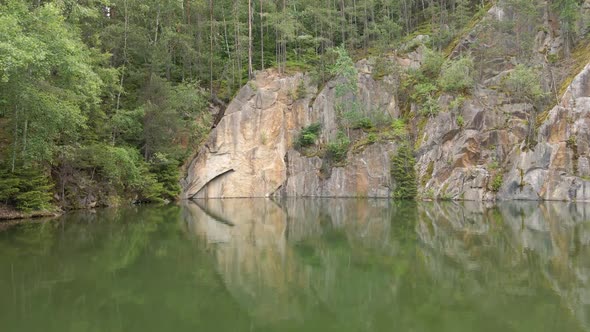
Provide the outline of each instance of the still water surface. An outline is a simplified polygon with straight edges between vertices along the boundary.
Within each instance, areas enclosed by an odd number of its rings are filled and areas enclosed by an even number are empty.
[[[51,222],[22,224],[0,232],[0,331],[110,332],[181,331],[462,331],[590,331],[590,205],[558,203],[506,203],[496,206],[474,203],[395,203],[383,200],[326,199],[256,200],[211,200],[177,206],[116,209],[72,213]]]

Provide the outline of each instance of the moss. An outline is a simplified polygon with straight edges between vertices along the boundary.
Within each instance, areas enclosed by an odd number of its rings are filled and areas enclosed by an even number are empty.
[[[569,74],[563,81],[559,90],[559,96],[563,96],[568,88],[571,84],[575,78],[583,69],[587,64],[590,57],[590,40],[585,40],[576,47],[572,53],[571,58],[573,60],[573,64],[569,70]]]
[[[526,183],[525,184],[524,177],[524,170],[522,168],[518,168],[520,176],[520,179],[519,186],[521,190],[523,189]]]
[[[434,161],[430,161],[424,174],[421,179],[421,184],[423,187],[429,182],[432,177],[434,170]]]
[[[449,195],[447,193],[449,185],[448,182],[444,184],[440,191],[439,199],[440,198],[444,200],[448,200]]]
[[[369,133],[366,138],[369,144],[372,144],[376,142],[378,138],[376,134],[374,133]]]
[[[426,126],[428,122],[428,118],[427,117],[423,117],[418,123],[417,128],[417,133],[416,137],[417,137],[414,148],[417,150],[418,149],[419,149],[424,142],[428,141],[429,136],[428,135],[424,133],[425,129]]]
[[[548,119],[549,115],[550,109],[547,109],[541,113],[537,115],[536,122],[536,127],[537,129]]]

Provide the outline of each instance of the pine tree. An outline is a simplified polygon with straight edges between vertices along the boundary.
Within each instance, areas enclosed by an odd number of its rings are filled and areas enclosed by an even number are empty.
[[[397,200],[413,200],[417,195],[417,180],[415,169],[415,159],[408,143],[402,143],[398,148],[396,155],[391,158],[391,175],[394,183],[393,198]]]

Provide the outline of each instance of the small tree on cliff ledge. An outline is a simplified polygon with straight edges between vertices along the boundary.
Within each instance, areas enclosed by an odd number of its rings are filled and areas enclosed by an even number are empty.
[[[398,147],[397,154],[391,158],[391,174],[395,187],[393,194],[393,198],[397,200],[409,200],[414,199],[417,195],[417,187],[415,167],[415,160],[411,150],[408,144],[404,143]]]

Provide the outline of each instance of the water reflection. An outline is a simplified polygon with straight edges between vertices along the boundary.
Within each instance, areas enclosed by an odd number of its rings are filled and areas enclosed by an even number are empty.
[[[497,206],[477,203],[396,203],[386,200],[354,199],[288,199],[277,201],[267,199],[205,200],[176,206],[102,210],[69,214],[53,222],[16,225],[0,233],[0,331],[121,331],[130,332],[163,331],[475,331],[590,331],[589,311],[590,293],[590,204],[506,202]]]
[[[395,328],[404,331],[553,331],[557,329],[589,331],[590,275],[590,206],[581,204],[516,202],[495,206],[483,203],[394,203],[387,200],[349,199],[287,199],[279,201],[260,200],[203,200],[183,206],[184,217],[190,231],[205,242],[215,257],[216,266],[228,290],[260,327],[276,330],[296,326],[320,330],[381,330]]]

